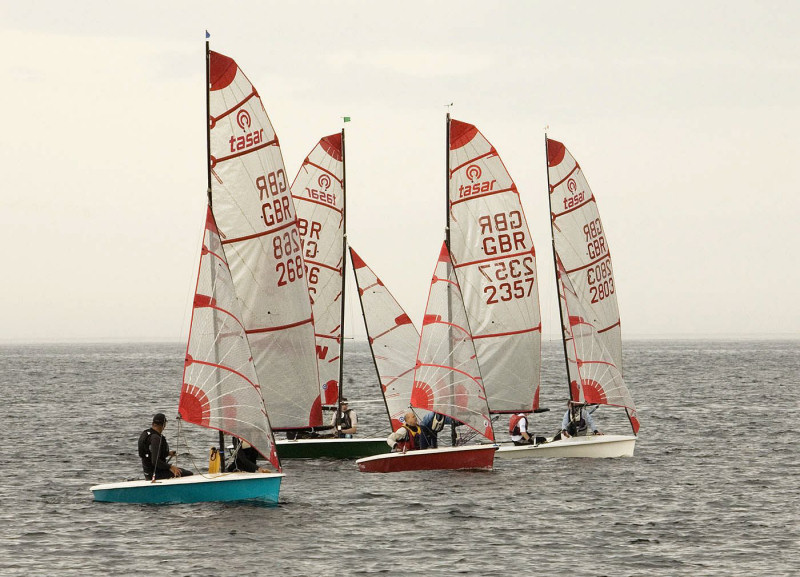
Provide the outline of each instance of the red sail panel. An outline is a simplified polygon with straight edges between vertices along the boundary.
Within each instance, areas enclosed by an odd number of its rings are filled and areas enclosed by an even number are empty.
[[[322,425],[322,419],[312,314],[295,210],[277,137],[255,88],[233,60],[211,51],[210,129],[213,209],[228,259],[237,297],[242,307],[242,321],[249,339],[255,366],[273,425],[278,430]]]

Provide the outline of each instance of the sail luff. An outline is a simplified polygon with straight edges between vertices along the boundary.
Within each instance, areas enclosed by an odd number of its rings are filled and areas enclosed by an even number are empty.
[[[347,252],[347,226],[346,203],[346,164],[345,141],[345,130],[341,129],[342,170],[342,235],[341,258],[342,267],[341,270],[341,298],[340,317],[341,321],[340,325],[339,344],[339,393],[337,402],[336,423],[339,419],[341,414],[341,408],[343,396],[344,382],[344,373],[343,375],[344,364],[345,320],[346,291],[347,279],[346,274]]]
[[[552,204],[552,195],[548,193],[548,203],[550,215],[551,242],[553,259],[553,267],[558,295],[559,318],[564,355],[568,393],[570,400],[577,400],[572,398],[572,394],[569,357],[567,351],[567,325],[564,324],[564,313],[561,296],[562,289],[563,290],[557,264],[557,257],[555,241],[554,222]],[[545,133],[545,158],[549,159],[549,141]],[[547,173],[548,191],[552,190],[550,179],[550,172],[548,168]]]

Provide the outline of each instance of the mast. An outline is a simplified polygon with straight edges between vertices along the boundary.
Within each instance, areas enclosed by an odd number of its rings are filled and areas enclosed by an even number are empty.
[[[206,46],[205,55],[206,61],[205,65],[206,73],[206,125],[207,147],[207,193],[208,205],[212,210],[213,215],[212,188],[211,159],[210,112],[210,44],[207,39],[205,45]],[[220,429],[219,433],[219,445],[220,467],[221,472],[225,472],[225,445],[224,434]]]
[[[570,386],[570,381],[569,364],[566,341],[563,324],[564,323],[563,308],[560,295],[559,280],[559,275],[557,265],[557,256],[555,244],[553,211],[552,204],[552,191],[549,172],[549,149],[547,135],[545,132],[545,147],[546,167],[548,187],[548,204],[550,212],[551,244],[552,244],[553,262],[559,308],[559,323],[565,360],[569,399],[572,400],[572,390]]]
[[[344,380],[343,376],[344,354],[345,323],[346,265],[347,260],[346,197],[346,167],[345,144],[345,131],[342,127],[341,134],[342,174],[342,228],[343,236],[342,240],[341,267],[341,294],[340,325],[339,348],[339,381],[337,407],[336,418],[333,423],[338,423],[341,416],[341,409],[343,394],[343,386]]]
[[[448,254],[450,254],[450,181],[451,174],[450,169],[450,149],[451,145],[450,130],[450,113],[448,112],[446,116],[446,175],[445,184],[446,192],[445,196],[446,212],[445,244],[447,248]],[[457,437],[455,424],[451,423],[451,445],[456,447],[456,441]],[[448,320],[452,319],[452,304],[450,298],[450,294],[448,291]],[[448,330],[449,341],[448,346],[452,349],[452,330]],[[452,372],[450,378],[452,388]]]

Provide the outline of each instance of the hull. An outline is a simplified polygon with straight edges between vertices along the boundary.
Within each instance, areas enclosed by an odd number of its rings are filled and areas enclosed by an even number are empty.
[[[553,457],[560,458],[567,457],[600,458],[632,457],[637,437],[630,435],[594,435],[577,437],[544,443],[534,446],[528,445],[524,446],[504,445],[497,450],[497,457],[501,459],[518,458],[542,458]]]
[[[451,447],[413,451],[402,453],[392,453],[360,459],[356,462],[361,472],[383,473],[430,470],[491,469],[496,451],[497,445],[471,445],[460,447]]]
[[[351,439],[313,439],[283,440],[275,442],[279,459],[316,458],[353,459],[387,453],[391,450],[384,437],[379,438]]]
[[[161,480],[153,482],[145,480],[105,484],[91,487],[95,501],[106,502],[154,504],[241,501],[257,501],[265,503],[277,503],[283,473],[243,473],[239,472],[208,475],[194,475],[189,477]]]

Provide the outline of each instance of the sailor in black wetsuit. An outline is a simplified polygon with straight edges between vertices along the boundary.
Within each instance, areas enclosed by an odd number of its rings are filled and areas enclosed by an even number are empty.
[[[164,413],[157,413],[153,418],[151,427],[141,433],[138,442],[138,452],[141,459],[145,479],[165,479],[192,475],[192,472],[169,464],[166,459],[176,455],[175,451],[170,451],[167,441],[162,434],[167,421]]]

